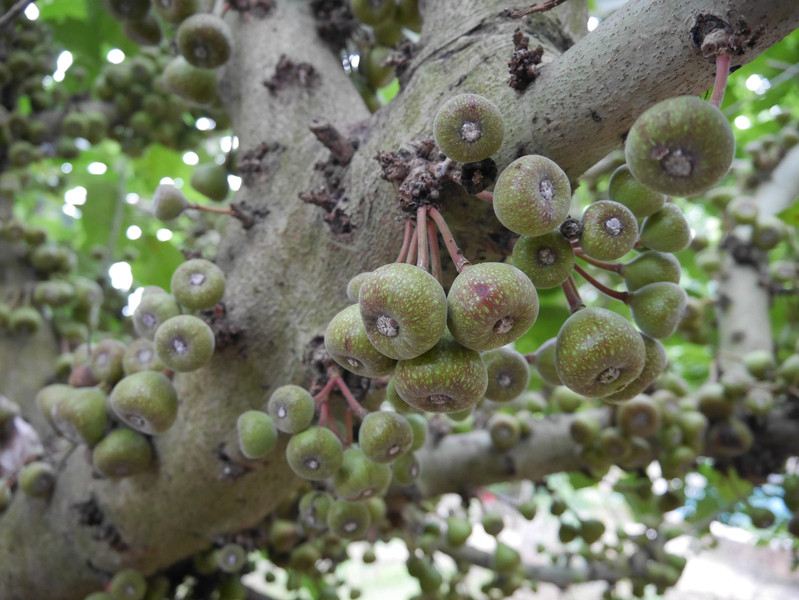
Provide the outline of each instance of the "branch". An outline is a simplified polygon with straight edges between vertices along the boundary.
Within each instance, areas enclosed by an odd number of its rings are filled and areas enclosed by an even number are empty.
[[[16,3],[11,6],[6,13],[0,16],[0,29],[2,29],[14,22],[24,11],[33,0],[17,0]]]
[[[530,14],[537,12],[542,12],[550,10],[565,2],[567,0],[547,0],[540,4],[536,4],[532,5],[526,9],[519,10],[517,9],[507,9],[506,13],[509,18],[518,19]]]

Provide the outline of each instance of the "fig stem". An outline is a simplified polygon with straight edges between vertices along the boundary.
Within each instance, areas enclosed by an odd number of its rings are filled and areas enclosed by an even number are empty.
[[[335,380],[337,386],[342,393],[352,411],[360,418],[363,419],[369,412],[360,405],[344,381],[341,377],[337,377]]]
[[[427,238],[427,219],[428,207],[422,204],[417,210],[416,230],[417,236],[417,267],[421,268],[428,271],[430,262],[429,258]]]
[[[570,274],[568,278],[561,284],[562,289],[566,297],[572,314],[585,307],[585,305],[582,300],[572,275]]]
[[[726,88],[729,71],[729,67],[731,58],[729,54],[721,54],[716,57],[716,75],[712,94],[709,100],[710,104],[720,108],[720,106],[723,100]]]
[[[533,352],[528,354],[523,355],[526,361],[529,365],[534,365],[536,362],[537,356],[537,352]]]
[[[428,212],[429,216],[433,219],[444,240],[445,245],[458,273],[462,272],[463,269],[471,264],[465,257],[463,253],[458,246],[446,222],[441,214],[436,208],[431,206]]]
[[[195,203],[189,203],[187,208],[190,208],[202,211],[219,214],[223,214],[232,215],[232,209],[229,207],[221,208],[223,207],[217,207],[202,205]]]
[[[315,405],[319,406],[329,395],[330,392],[335,385],[336,377],[331,377],[327,382],[323,388],[313,398]]]
[[[629,292],[619,292],[608,287],[597,280],[577,264],[574,264],[573,268],[589,283],[602,293],[608,296],[621,301],[627,303],[629,296]]]
[[[486,202],[493,204],[493,193],[489,191],[485,190],[482,191],[477,193],[476,196],[477,197]]]
[[[413,264],[416,262],[416,258],[418,241],[418,237],[416,233],[416,229],[414,227],[410,240],[410,244],[405,262],[408,264]]]
[[[398,256],[394,263],[400,263],[405,261],[410,246],[411,236],[413,229],[413,223],[410,219],[406,219],[405,223],[402,246]]]
[[[574,247],[575,254],[583,260],[594,266],[595,266],[604,270],[621,274],[623,270],[623,266],[622,264],[598,260],[586,255],[582,249],[578,247]]]
[[[434,222],[427,220],[427,230],[429,250],[430,255],[431,271],[432,274],[440,283],[442,278],[442,269],[436,227]]]
[[[330,409],[330,403],[328,399],[322,401],[319,423],[319,427],[326,427],[335,434],[337,438],[344,444],[346,441],[339,431],[332,416],[332,413]]]

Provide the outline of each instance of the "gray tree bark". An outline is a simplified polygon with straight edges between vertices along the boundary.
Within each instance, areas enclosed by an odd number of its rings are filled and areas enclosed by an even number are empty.
[[[229,112],[242,154],[265,142],[270,149],[237,195],[260,216],[249,230],[233,219],[225,230],[217,261],[227,275],[227,323],[243,330],[238,342],[218,350],[211,364],[196,372],[175,376],[181,402],[177,423],[165,434],[153,439],[159,465],[152,472],[117,481],[93,478],[82,448],[65,458],[50,502],[17,496],[0,519],[0,599],[79,599],[102,586],[108,573],[130,565],[149,575],[209,546],[217,536],[255,526],[296,489],[298,482],[284,462],[282,448],[234,477],[218,450],[231,439],[237,416],[245,410],[263,407],[273,388],[290,382],[309,386],[315,374],[308,357],[330,318],[347,304],[345,288],[351,276],[393,260],[400,246],[402,228],[392,186],[381,179],[376,153],[429,137],[437,106],[456,93],[470,91],[490,97],[500,108],[507,124],[505,141],[495,158],[500,169],[522,153],[541,153],[559,162],[573,180],[620,143],[635,117],[656,100],[680,94],[700,94],[712,85],[715,66],[703,57],[691,34],[699,15],[712,15],[735,26],[740,15],[759,36],[756,44],[732,60],[735,66],[750,61],[799,25],[799,5],[793,0],[632,0],[584,39],[585,5],[574,0],[550,12],[515,21],[502,17],[505,1],[440,0],[423,3],[425,23],[420,45],[402,79],[403,90],[390,104],[371,117],[341,67],[340,60],[316,35],[308,2],[278,1],[276,11],[264,20],[227,15],[236,39],[234,56],[220,73],[220,94]],[[307,122],[319,116],[360,137],[361,143],[347,168],[336,167],[341,205],[353,228],[348,232],[333,232],[319,208],[298,200],[299,193],[325,185],[323,174],[313,168],[329,154],[309,130]],[[486,261],[500,257],[504,249],[492,240],[503,233],[489,206],[464,194],[454,193],[441,199],[442,209],[467,257]],[[562,422],[552,419],[519,458],[532,477],[575,467],[575,449]],[[524,94],[508,88],[506,64],[512,51],[512,33],[517,26],[545,49],[542,74]],[[317,73],[307,85],[295,82],[271,93],[264,85],[283,55],[295,63],[309,62]],[[28,413],[41,378],[32,377],[14,391]],[[486,441],[472,435],[472,442],[452,440],[464,457],[482,455]],[[507,473],[489,461],[484,483],[505,478]],[[420,487],[431,494],[454,488],[458,482],[438,486],[426,478]],[[80,506],[95,508],[100,521],[82,522]],[[3,365],[14,350],[2,343]],[[436,452],[424,456],[433,466]]]

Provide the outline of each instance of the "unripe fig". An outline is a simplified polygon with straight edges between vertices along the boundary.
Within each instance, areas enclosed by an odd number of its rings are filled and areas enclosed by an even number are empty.
[[[362,23],[369,25],[377,25],[385,22],[389,20],[394,16],[396,9],[396,4],[394,0],[352,0],[351,7],[353,15]]]
[[[354,303],[358,303],[359,299],[359,294],[360,288],[363,282],[369,275],[371,271],[359,273],[349,280],[346,290],[346,293],[349,300]]]
[[[453,337],[463,346],[478,351],[492,350],[513,342],[529,330],[537,318],[539,309],[537,293],[533,284],[527,276],[517,268],[505,263],[480,263],[467,268],[456,277],[447,295],[447,325]]]
[[[142,371],[160,371],[164,369],[164,365],[158,356],[153,342],[145,338],[140,338],[128,344],[122,359],[123,370],[126,376]]]
[[[536,515],[538,506],[535,500],[531,499],[521,502],[517,507],[517,509],[522,516],[528,521],[533,519]]]
[[[168,294],[160,288],[151,289],[144,292],[139,305],[134,312],[133,321],[134,328],[139,335],[149,340],[154,340],[156,332],[161,324],[167,320],[180,314],[180,308],[174,296]]]
[[[156,217],[163,221],[169,221],[178,217],[189,205],[189,203],[182,191],[172,184],[160,184],[156,190],[153,199],[153,210]]]
[[[18,404],[10,400],[1,394],[0,395],[0,432],[2,432],[5,425],[12,420],[20,415],[20,408]]]
[[[608,195],[610,200],[624,204],[639,219],[645,218],[658,210],[664,205],[666,198],[664,194],[657,192],[638,182],[633,176],[626,164],[617,168],[611,176],[608,186]]]
[[[61,307],[71,302],[74,297],[74,288],[69,282],[61,280],[50,280],[37,283],[33,291],[33,300],[38,304],[45,304],[52,307]]]
[[[640,334],[645,344],[645,364],[643,369],[639,376],[621,390],[603,398],[606,402],[617,403],[632,399],[645,390],[656,380],[666,366],[667,362],[666,354],[663,345],[659,341],[644,334]]]
[[[508,574],[514,571],[521,563],[521,558],[517,551],[501,542],[498,541],[491,565],[496,572],[502,574]]]
[[[391,358],[403,360],[414,358],[430,350],[442,336],[446,327],[447,313],[447,300],[440,283],[428,272],[413,265],[402,263],[391,263],[376,269],[363,282],[359,292],[360,313],[369,339],[378,351]]]
[[[108,416],[106,408],[107,396],[101,389],[93,387],[71,389],[52,410],[52,416],[54,424],[59,433],[73,442],[85,441],[90,446],[95,444],[102,439],[108,426]]]
[[[691,230],[682,212],[676,204],[668,202],[658,211],[645,219],[642,225],[639,237],[641,243],[648,248],[654,250],[673,253],[687,248],[691,240]]]
[[[621,274],[629,291],[634,291],[650,283],[661,281],[668,281],[679,284],[681,273],[680,263],[672,254],[650,250],[640,254],[622,266]]]
[[[55,471],[52,466],[48,463],[40,461],[34,461],[25,465],[19,473],[18,480],[19,489],[24,493],[31,497],[44,499],[49,498],[55,485]]]
[[[521,236],[514,245],[512,257],[513,264],[523,272],[532,281],[536,288],[546,289],[559,286],[568,278],[571,273],[574,262],[574,251],[572,245],[562,236],[558,230],[554,230],[548,233],[536,237],[526,236]]]
[[[351,502],[344,500],[335,500],[328,511],[327,520],[329,526],[332,532],[341,537],[348,539],[358,539],[363,537],[371,524],[371,516],[368,508],[365,503],[357,502]]]
[[[551,338],[543,343],[536,352],[534,366],[541,377],[549,386],[559,386],[563,384],[557,372],[556,365],[556,346],[557,338]]]
[[[428,422],[426,418],[420,414],[409,413],[404,416],[412,428],[413,436],[413,441],[409,451],[415,451],[421,448],[424,444],[426,440],[428,428]]]
[[[364,73],[370,87],[375,90],[389,85],[394,78],[395,74],[395,70],[394,66],[386,61],[391,53],[391,49],[381,46],[376,46],[367,52],[365,56],[362,56],[359,67]]]
[[[579,410],[584,406],[586,399],[584,396],[572,390],[564,385],[558,385],[552,391],[550,397],[550,403],[553,408],[563,413],[573,413]]]
[[[751,429],[744,422],[737,418],[731,416],[729,419],[712,424],[707,432],[705,449],[708,455],[714,457],[729,458],[746,453],[752,446],[754,439]]]
[[[292,436],[286,448],[286,454],[289,465],[296,474],[311,481],[321,481],[335,474],[342,464],[343,458],[343,451],[341,442],[331,430],[323,427],[311,427]]]
[[[447,517],[447,529],[445,537],[447,544],[453,547],[461,547],[472,533],[472,526],[468,518],[453,516]]]
[[[164,69],[163,81],[166,88],[184,99],[197,104],[204,105],[210,104],[217,98],[216,81],[216,74],[214,70],[198,68],[192,65],[182,56],[178,56],[169,62]],[[173,218],[178,215],[174,215],[166,218]]]
[[[589,205],[585,210],[582,217],[583,230],[580,239],[580,246],[587,255],[599,260],[612,261],[620,258],[629,252],[634,246],[638,239],[638,224],[634,214],[627,207],[622,204],[608,200],[600,200]]]
[[[8,318],[7,326],[10,331],[16,334],[30,335],[42,328],[44,322],[41,315],[37,309],[29,306],[23,306],[12,310]]]
[[[413,430],[409,422],[403,416],[393,412],[380,411],[369,413],[363,420],[357,437],[364,454],[372,461],[379,463],[387,463],[395,460],[408,452],[413,442]]]
[[[669,282],[655,282],[644,286],[629,294],[628,303],[634,320],[637,326],[647,335],[654,338],[666,338],[673,334],[683,315],[687,301],[686,293],[679,285]]]
[[[413,484],[421,473],[421,465],[413,452],[409,452],[404,455],[392,463],[393,476],[395,481],[401,486],[409,486]]]
[[[616,464],[628,458],[632,451],[632,447],[629,439],[624,436],[618,428],[614,427],[607,427],[599,432],[596,445],[600,453]]]
[[[195,67],[206,69],[212,69],[220,66],[227,62],[232,50],[232,34],[229,27],[220,17],[210,13],[197,13],[183,20],[176,33],[177,45],[184,58]]]
[[[511,231],[528,236],[540,236],[548,233],[559,226],[567,216],[571,201],[571,187],[567,176],[557,164],[548,158],[538,155],[527,155],[516,160],[506,167],[500,175],[495,185],[493,204],[495,213],[500,222]]]
[[[339,312],[329,323],[325,332],[325,347],[329,355],[340,365],[349,371],[365,377],[381,377],[392,373],[396,364],[396,360],[388,357],[377,350],[370,341],[361,317],[359,304],[354,304]]]
[[[433,125],[434,137],[441,150],[447,157],[459,162],[468,163],[480,161],[494,154],[501,146],[504,135],[504,123],[501,113],[495,104],[486,98],[475,94],[460,94],[450,99],[440,107]]]
[[[643,395],[639,395],[629,401],[619,406],[616,411],[616,422],[622,431],[629,436],[640,436],[644,438],[654,436],[660,428],[661,422],[659,407],[650,397]]]
[[[395,370],[395,379],[396,391],[404,401],[416,408],[430,412],[454,413],[470,408],[482,399],[488,384],[486,367],[478,353],[457,343],[449,333],[445,333],[434,347],[417,358],[399,361]]]
[[[147,590],[147,582],[143,575],[138,571],[134,569],[123,569],[115,574],[108,586],[108,592],[114,600],[142,600]]]
[[[763,380],[768,380],[776,366],[774,355],[770,350],[760,349],[762,350],[753,350],[747,353],[744,357],[744,363],[749,373],[758,379]]]
[[[506,451],[513,447],[518,441],[520,436],[520,427],[516,418],[512,415],[505,413],[497,412],[490,417],[486,426],[489,432],[494,447],[501,451]]]
[[[148,469],[152,461],[152,450],[146,437],[140,433],[123,427],[112,431],[95,446],[92,453],[92,459],[95,469],[106,477],[125,477],[140,473]]]
[[[53,417],[58,404],[72,393],[73,388],[65,384],[51,384],[40,389],[36,396],[35,402],[41,413],[52,427],[56,427]]]
[[[183,263],[175,270],[171,279],[171,291],[177,301],[190,310],[204,310],[212,307],[220,301],[224,293],[225,287],[225,276],[221,269],[213,263],[205,259],[192,259]]]
[[[247,554],[245,549],[239,544],[233,543],[229,543],[218,549],[215,553],[216,561],[219,568],[223,571],[229,573],[237,573],[243,568],[247,561]]]
[[[333,489],[337,497],[350,501],[364,500],[371,497],[384,495],[390,484],[392,477],[391,468],[386,464],[381,464],[371,461],[361,448],[351,447],[344,451],[341,466],[333,476]]]
[[[786,239],[788,235],[788,231],[784,222],[779,217],[760,217],[756,222],[752,230],[751,241],[753,245],[761,250],[766,251],[774,249],[782,240]]]
[[[327,526],[327,513],[334,500],[333,495],[326,491],[314,490],[303,495],[300,499],[298,507],[300,518],[303,526],[317,531],[323,529]]]
[[[101,341],[95,345],[92,351],[90,364],[92,372],[98,380],[113,384],[120,380],[124,374],[122,362],[126,350],[126,346],[123,342],[110,338]]]
[[[170,368],[176,371],[183,372],[196,370],[205,365],[213,356],[215,345],[215,339],[213,331],[204,321],[191,315],[178,315],[163,322],[157,329],[154,342],[159,358]]]
[[[262,411],[250,410],[241,414],[237,421],[237,431],[240,451],[246,458],[256,460],[262,458],[270,453],[276,445],[278,434],[277,429],[271,417]]]
[[[149,0],[106,0],[105,3],[109,11],[114,18],[120,20],[139,20],[144,18],[148,12],[150,3]]]
[[[585,447],[590,446],[598,434],[601,428],[601,425],[595,414],[588,412],[578,412],[574,417],[570,425],[569,432],[572,439],[577,443]]]
[[[504,520],[501,514],[493,512],[485,512],[481,520],[481,523],[486,533],[493,536],[497,535],[504,529]]]
[[[193,188],[214,201],[219,202],[223,202],[229,193],[228,174],[227,168],[223,165],[219,165],[215,163],[205,163],[196,166],[192,172],[190,183]]]
[[[169,23],[173,24],[177,24],[197,11],[198,0],[152,0],[152,4],[155,11],[160,17]]]
[[[591,397],[605,397],[619,391],[641,374],[645,364],[645,345],[640,335],[630,323],[620,315],[604,308],[584,308],[571,315],[560,329],[556,345],[556,364],[558,374],[563,383],[575,392]]]
[[[123,32],[129,39],[142,46],[156,46],[161,42],[162,36],[160,25],[157,19],[148,13],[143,19],[134,21],[129,20],[123,21]]]
[[[313,419],[315,408],[313,398],[308,391],[300,386],[289,384],[277,388],[271,395],[267,404],[267,412],[274,422],[278,430],[285,433],[294,434],[304,430],[309,427]]]
[[[668,195],[686,196],[700,193],[710,188],[726,174],[732,162],[735,148],[735,140],[729,123],[719,108],[697,97],[689,96],[680,96],[659,102],[640,115],[631,128],[625,142],[625,155],[628,167],[636,180],[655,190]]]
[[[749,225],[754,224],[757,220],[759,209],[758,202],[754,197],[748,196],[737,196],[727,205],[725,211],[727,215],[735,224],[742,225]]]
[[[487,369],[488,379],[488,386],[485,393],[485,397],[495,402],[507,402],[517,397],[527,389],[530,373],[529,366],[524,356],[520,353],[510,348],[501,348],[481,354]]]
[[[405,415],[410,414],[417,414],[422,411],[410,405],[400,397],[396,390],[396,382],[393,376],[388,382],[386,388],[386,401],[397,413]]]

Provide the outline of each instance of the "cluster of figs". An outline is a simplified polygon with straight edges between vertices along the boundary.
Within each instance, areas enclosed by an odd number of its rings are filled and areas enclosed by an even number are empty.
[[[568,176],[552,159],[538,155],[521,156],[500,173],[491,195],[496,218],[506,227],[519,235],[510,262],[493,262],[463,266],[446,294],[440,282],[423,267],[397,262],[354,277],[346,290],[352,304],[331,319],[324,339],[329,353],[343,368],[365,377],[391,376],[388,397],[427,412],[456,413],[470,409],[484,397],[489,386],[503,381],[514,367],[486,357],[525,334],[537,319],[539,308],[536,288],[564,287],[572,313],[553,340],[548,342],[531,358],[550,384],[562,384],[584,396],[615,401],[628,401],[649,386],[666,366],[665,351],[658,340],[672,335],[681,319],[688,299],[679,283],[680,264],[673,254],[689,246],[692,232],[682,212],[669,195],[686,196],[706,191],[728,171],[736,147],[730,126],[718,108],[698,98],[682,96],[656,103],[639,117],[631,129],[625,145],[626,163],[611,175],[609,198],[589,204],[580,219],[570,218],[571,190]],[[433,125],[436,142],[447,157],[464,164],[485,160],[500,148],[504,134],[503,119],[495,103],[474,93],[455,96],[441,106]],[[633,322],[613,310],[583,305],[572,277],[575,270],[603,291],[629,305]],[[592,266],[622,274],[627,290],[609,290],[574,263],[577,255]],[[634,250],[638,253],[625,263],[617,262]]]

